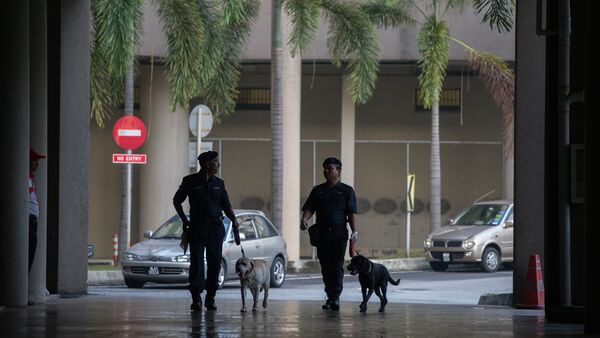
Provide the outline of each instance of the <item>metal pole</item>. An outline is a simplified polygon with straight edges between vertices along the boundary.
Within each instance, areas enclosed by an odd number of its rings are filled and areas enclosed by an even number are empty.
[[[200,155],[201,151],[201,137],[202,139],[201,131],[202,133],[201,124],[201,117],[202,113],[200,108],[197,114],[197,136],[196,149],[196,153],[197,157]],[[196,167],[197,171],[200,171],[200,165],[199,161],[196,161]]]
[[[313,141],[312,158],[312,182],[313,188],[316,184],[316,141]],[[312,246],[312,260],[316,260],[316,248]]]
[[[409,187],[410,182],[407,181],[407,188],[406,201],[407,205],[406,226],[406,250],[407,258],[411,257],[410,256],[410,242],[411,222],[411,213],[408,209],[408,193],[409,193],[408,189],[410,189],[410,185]],[[408,142],[406,145],[406,169],[407,175],[406,174],[407,178],[410,172],[410,145]]]
[[[123,252],[129,247],[131,242],[132,196],[132,184],[133,168],[131,162],[123,165],[122,184],[122,193],[121,220],[119,232],[119,263],[123,256]],[[134,61],[132,60],[125,79],[125,88],[124,111],[124,116],[133,116],[134,96]],[[132,154],[132,150],[127,150],[127,154]]]

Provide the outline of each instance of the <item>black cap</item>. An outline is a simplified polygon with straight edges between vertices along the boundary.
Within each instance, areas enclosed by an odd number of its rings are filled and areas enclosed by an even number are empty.
[[[340,160],[334,157],[329,157],[324,160],[323,164],[322,164],[324,168],[328,165],[332,164],[340,168],[342,167],[342,164]]]
[[[218,152],[214,151],[208,151],[201,153],[198,157],[198,161],[202,164],[215,159],[218,157]]]

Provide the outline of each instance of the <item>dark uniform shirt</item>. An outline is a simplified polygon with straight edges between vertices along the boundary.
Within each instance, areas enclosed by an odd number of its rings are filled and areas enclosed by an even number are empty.
[[[350,186],[340,182],[331,187],[326,183],[315,186],[312,190],[302,209],[304,211],[308,210],[316,214],[316,223],[321,227],[328,227],[343,226],[343,230],[346,231],[347,215],[353,213],[357,213],[355,190]]]
[[[223,210],[229,209],[231,205],[223,180],[215,176],[211,176],[207,182],[205,173],[201,171],[198,173],[189,175],[184,177],[180,186],[173,198],[174,203],[181,204],[188,196],[190,205],[190,220],[192,224],[201,223],[208,220],[221,219]]]

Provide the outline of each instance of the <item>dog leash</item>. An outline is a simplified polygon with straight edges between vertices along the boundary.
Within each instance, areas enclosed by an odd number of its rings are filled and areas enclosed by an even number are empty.
[[[243,257],[245,257],[245,253],[243,247],[243,245],[242,247],[240,243],[240,245],[242,256]]]

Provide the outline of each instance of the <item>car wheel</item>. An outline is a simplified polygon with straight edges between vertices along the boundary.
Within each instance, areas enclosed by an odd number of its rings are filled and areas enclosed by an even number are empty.
[[[429,262],[429,264],[432,270],[437,271],[446,271],[449,265],[447,262]]]
[[[286,269],[284,261],[282,258],[278,256],[273,261],[271,265],[270,278],[270,286],[274,288],[280,288],[284,284],[286,272]]]
[[[125,283],[128,288],[142,288],[145,283],[144,281],[140,281],[128,279],[124,279]]]
[[[484,272],[492,273],[497,271],[501,263],[499,251],[492,247],[487,247],[484,251],[482,255],[481,268]]]
[[[226,270],[225,265],[223,261],[221,261],[220,266],[220,268],[218,276],[218,289],[220,289],[224,286],[225,280]]]

